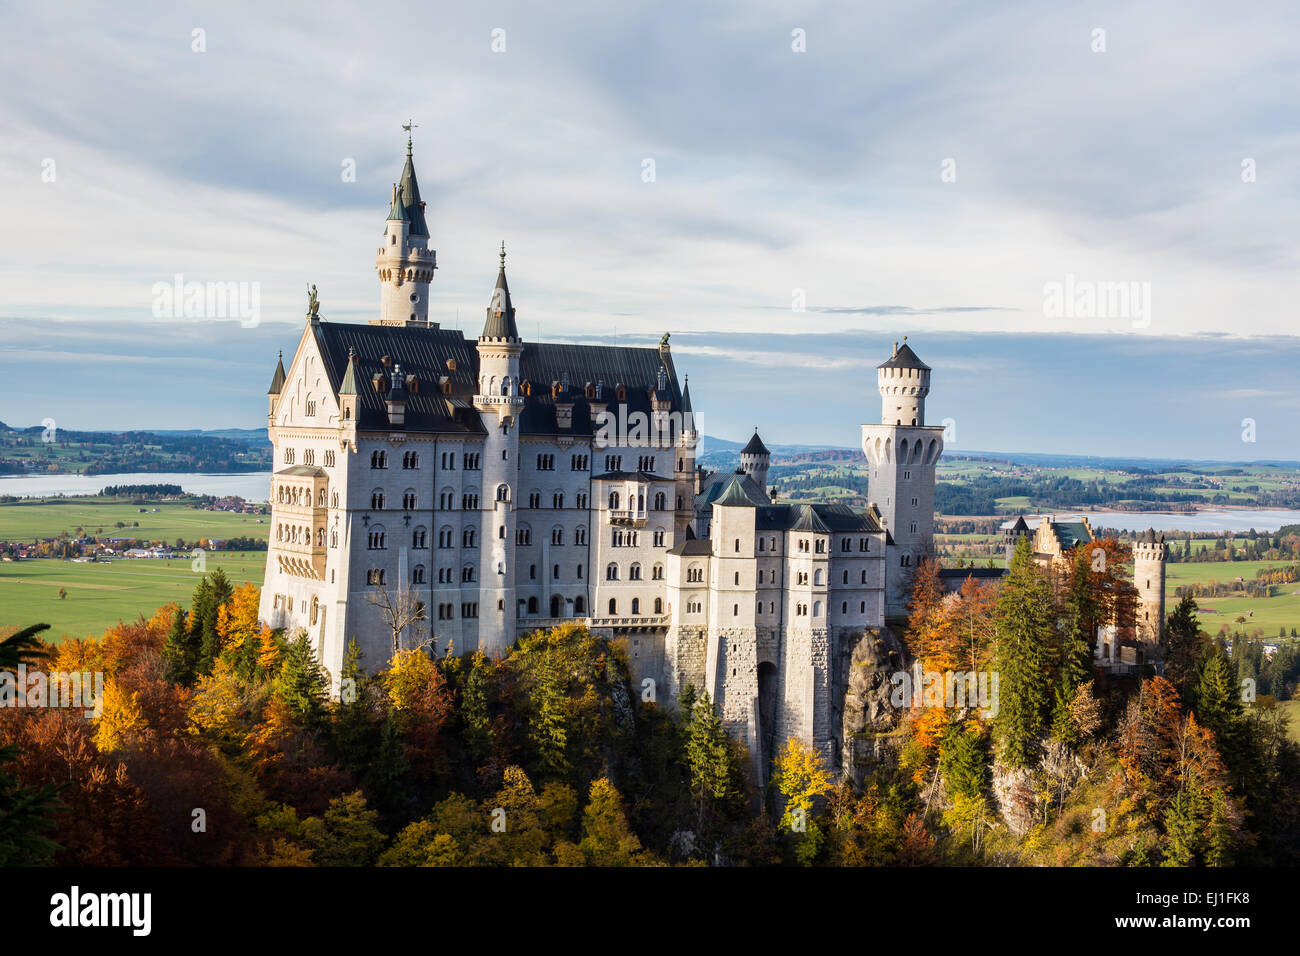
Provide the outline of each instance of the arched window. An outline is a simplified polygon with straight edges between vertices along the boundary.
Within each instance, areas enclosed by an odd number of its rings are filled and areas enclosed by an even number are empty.
[[[498,486],[496,490],[496,500],[502,502],[509,501],[509,486],[503,483]]]
[[[537,614],[539,606],[537,596],[530,596],[527,600],[527,613],[531,615]]]
[[[574,614],[585,614],[585,597],[579,594],[574,600]]]
[[[563,599],[558,595],[553,595],[550,600],[550,617],[554,618],[558,618],[562,616]]]
[[[663,613],[663,599],[657,596],[654,600],[654,614],[659,615]]]
[[[656,493],[654,499],[654,509],[661,511],[665,509],[666,501],[666,497],[665,493],[661,491]]]
[[[639,598],[633,598],[631,602],[631,615],[638,615],[640,612],[640,607]]]
[[[383,510],[385,501],[384,492],[380,489],[376,489],[372,491],[371,500],[371,510]]]
[[[427,548],[427,529],[422,526],[417,526],[412,533],[412,547],[415,549],[423,549]]]
[[[641,580],[641,567],[639,563],[633,563],[630,568],[629,573],[629,580]]]
[[[425,569],[423,565],[416,565],[412,574],[412,582],[416,584],[425,584]]]
[[[614,563],[607,564],[606,575],[606,580],[611,581],[618,580],[618,566]]]
[[[618,510],[620,506],[620,494],[616,491],[614,491],[609,494],[609,510]]]
[[[610,598],[608,604],[608,613],[612,616],[617,614],[617,600],[614,598]]]

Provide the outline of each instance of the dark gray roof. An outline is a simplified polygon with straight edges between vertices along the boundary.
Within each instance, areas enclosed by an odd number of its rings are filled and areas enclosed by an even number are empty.
[[[919,359],[905,340],[903,344],[897,348],[889,360],[880,364],[877,368],[900,368],[930,370],[930,367],[926,365]]]
[[[387,429],[388,421],[384,397],[371,386],[375,375],[392,373],[380,360],[386,356],[419,382],[415,393],[407,396],[404,431],[483,432],[472,402],[477,387],[478,355],[474,340],[467,340],[460,331],[440,328],[317,322],[313,327],[331,386],[338,395],[349,377],[348,353],[355,348],[357,364],[351,383],[358,398],[357,427],[364,429]],[[617,414],[619,405],[611,383],[625,383],[628,417],[639,411],[648,417],[662,357],[656,348],[524,343],[520,364],[521,377],[530,387],[519,422],[522,434],[594,435],[590,402],[585,398],[584,383],[602,381],[610,413]],[[572,427],[564,431],[557,426],[556,403],[572,404]],[[667,391],[680,396],[674,372],[669,363]],[[551,383],[570,382],[557,397],[552,394]],[[452,393],[444,396],[438,383],[446,377]],[[680,411],[680,398],[669,411]]]
[[[671,481],[672,479],[646,472],[611,471],[593,476],[593,480],[611,480],[634,481],[645,483],[658,481],[663,482]]]
[[[756,429],[754,434],[742,450],[740,454],[757,455],[762,455],[767,456],[771,454],[760,438]]]
[[[758,508],[756,530],[807,530],[819,533],[844,533],[848,532],[877,533],[883,530],[870,512],[858,512],[846,505],[838,504],[814,503],[769,505]]]
[[[713,504],[720,506],[756,507],[756,503],[750,498],[749,494],[739,481],[737,476],[732,476],[730,481],[724,487],[720,495],[713,499]]]
[[[689,539],[679,543],[667,551],[668,554],[691,556],[707,555],[711,553],[711,542],[707,539]]]
[[[740,486],[753,505],[762,506],[770,504],[770,500],[751,477],[743,473],[716,472],[706,477],[702,483],[700,492],[696,497],[695,506],[697,511],[706,513],[711,510],[712,503],[725,492],[730,483],[735,480]]]

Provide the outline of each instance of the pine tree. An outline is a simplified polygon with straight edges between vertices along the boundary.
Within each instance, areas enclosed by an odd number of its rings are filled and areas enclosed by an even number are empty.
[[[1204,648],[1196,612],[1199,606],[1191,596],[1185,594],[1166,619],[1165,636],[1165,678],[1171,682],[1185,699],[1190,697],[1193,684]]]
[[[489,756],[492,747],[491,714],[489,706],[489,694],[491,679],[491,664],[482,653],[476,651],[471,657],[469,670],[465,677],[460,709],[464,732],[465,744],[474,762],[479,765]]]
[[[541,766],[546,772],[563,777],[571,769],[567,753],[569,740],[568,719],[569,704],[567,683],[558,651],[550,647],[543,647],[536,669],[536,678],[532,691],[533,718],[529,723],[529,737],[537,750]]]
[[[685,754],[689,772],[691,792],[697,808],[697,825],[701,834],[716,810],[735,799],[736,793],[733,784],[730,741],[708,693],[704,692],[695,700],[687,728]]]
[[[186,612],[178,607],[162,650],[164,661],[164,676],[170,682],[186,686],[193,686],[197,676],[196,672],[198,656],[197,642],[188,625]]]
[[[276,684],[276,693],[284,700],[293,716],[307,726],[314,726],[322,716],[328,689],[326,676],[316,660],[314,652],[305,633],[301,633],[287,647],[281,672]]]
[[[1099,613],[1098,605],[1094,591],[1089,548],[1081,545],[1075,549],[1069,589],[1065,603],[1065,618],[1059,650],[1059,695],[1068,704],[1078,686],[1091,678],[1091,643]]]
[[[1028,537],[1020,537],[997,603],[999,619],[998,645],[996,657],[1000,678],[999,712],[995,724],[1005,761],[1013,767],[1026,767],[1032,762],[1044,725],[1050,690],[1050,677],[1047,671],[1048,644],[1051,634],[1050,618],[1051,600],[1049,585],[1035,563]]]

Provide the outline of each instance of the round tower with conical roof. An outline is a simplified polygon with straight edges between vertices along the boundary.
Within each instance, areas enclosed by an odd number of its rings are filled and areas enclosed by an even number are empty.
[[[759,487],[765,495],[767,491],[767,477],[770,461],[770,453],[759,436],[757,428],[755,428],[754,434],[742,450],[740,454],[740,462],[741,468]]]
[[[901,346],[895,342],[892,356],[877,368],[877,382],[882,404],[881,424],[862,425],[862,447],[868,462],[868,500],[878,508],[887,532],[886,597],[886,617],[905,617],[913,571],[933,547],[935,472],[943,447],[943,428],[925,425],[925,402],[930,386],[930,370],[904,340]]]
[[[408,134],[406,161],[399,182],[393,185],[382,243],[377,252],[376,271],[381,284],[380,316],[370,324],[400,326],[428,326],[429,287],[436,269],[436,252],[428,247],[430,238],[413,164],[411,139]]]
[[[907,344],[905,335],[901,348],[898,342],[894,342],[893,353],[890,359],[878,366],[878,388],[882,401],[882,424],[901,426],[924,426],[925,399],[929,391],[931,369],[918,359],[914,351]]]

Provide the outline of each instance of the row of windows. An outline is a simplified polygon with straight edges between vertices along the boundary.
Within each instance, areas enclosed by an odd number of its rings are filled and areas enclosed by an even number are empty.
[[[296,459],[296,453],[294,448],[285,448],[282,455],[283,462],[286,464],[294,464]],[[326,450],[323,454],[323,464],[328,467],[333,467],[335,464],[335,452],[332,450]],[[315,465],[315,451],[312,449],[306,449],[303,454],[303,463],[309,465]]]
[[[635,616],[642,614],[640,598],[632,598],[630,602],[630,615]],[[663,598],[656,597],[653,601],[653,614],[658,615],[663,614]],[[609,615],[614,616],[618,614],[618,600],[615,598],[610,598],[607,606]]]
[[[313,540],[313,533],[311,527],[277,523],[276,530],[276,541],[292,544],[311,544]],[[314,535],[316,547],[325,547],[325,528],[317,528]],[[332,546],[336,546],[338,536],[334,533]]]
[[[437,614],[438,620],[450,620],[455,618],[455,605],[451,603],[438,604],[438,610]],[[478,618],[478,606],[477,602],[461,603],[461,618]]]
[[[638,494],[634,497],[629,494],[628,499],[628,510],[645,511],[645,498],[644,494]],[[620,510],[622,498],[619,491],[613,491],[609,493],[608,506],[610,510]],[[662,491],[656,493],[653,499],[653,510],[661,511],[666,510],[666,494]],[[679,495],[678,500],[678,509],[681,510],[681,499]]]
[[[312,507],[312,493],[310,488],[281,485],[277,489],[277,504],[305,507]],[[320,488],[316,497],[316,507],[326,507],[326,489]],[[337,505],[337,491],[333,495],[335,507]]]
[[[616,581],[620,579],[620,569],[618,564],[612,562],[607,565],[605,579],[609,581]],[[628,580],[642,580],[642,566],[638,563],[634,563],[629,566],[628,573]],[[656,563],[652,568],[652,580],[664,580],[664,568],[662,564]]]

